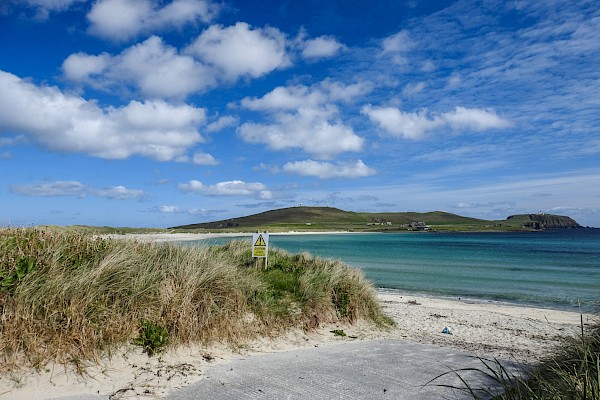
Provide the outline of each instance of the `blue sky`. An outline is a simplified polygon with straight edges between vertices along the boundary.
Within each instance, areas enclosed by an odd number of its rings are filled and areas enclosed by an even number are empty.
[[[224,219],[295,205],[330,206],[352,211],[444,211],[488,219],[503,219],[515,213],[544,212],[569,215],[584,225],[600,227],[600,11],[596,1],[390,1],[318,0],[296,1],[122,0],[4,0],[0,10],[0,225],[72,224],[159,227]]]

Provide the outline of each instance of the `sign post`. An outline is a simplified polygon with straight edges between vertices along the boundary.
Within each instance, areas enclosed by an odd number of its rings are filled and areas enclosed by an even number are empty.
[[[257,264],[259,259],[264,259],[264,267],[266,270],[268,260],[268,256],[269,234],[267,233],[254,233],[252,241],[253,244],[252,249],[252,257],[257,259]]]

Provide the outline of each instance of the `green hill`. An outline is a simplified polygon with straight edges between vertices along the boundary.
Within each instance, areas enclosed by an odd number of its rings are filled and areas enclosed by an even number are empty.
[[[292,207],[263,212],[258,214],[218,221],[177,226],[169,229],[186,230],[219,230],[236,231],[267,230],[271,231],[308,230],[314,231],[329,230],[371,231],[419,229],[423,230],[432,228],[437,229],[443,228],[447,229],[483,229],[494,222],[461,216],[439,211],[423,213],[409,212],[401,212],[371,213],[346,211],[330,207]]]
[[[241,231],[245,232],[258,231],[282,232],[287,231],[354,231],[358,232],[381,231],[425,230],[449,231],[526,230],[579,228],[579,224],[568,217],[546,214],[526,214],[510,216],[505,220],[491,221],[467,217],[440,211],[422,213],[412,212],[396,212],[374,213],[346,211],[330,207],[311,207],[302,206],[272,210],[247,216],[218,221],[177,226],[168,229],[187,231],[191,230],[212,231]]]

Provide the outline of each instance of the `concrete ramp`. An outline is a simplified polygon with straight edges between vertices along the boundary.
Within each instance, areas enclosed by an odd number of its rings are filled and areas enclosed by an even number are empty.
[[[471,354],[457,350],[396,340],[371,340],[285,352],[239,357],[230,362],[211,367],[201,380],[190,386],[172,391],[166,398],[173,400],[212,399],[424,399],[472,399],[468,393],[437,385],[464,386],[456,374],[451,373],[425,386],[430,380],[443,373],[468,367],[483,368],[483,364]],[[482,374],[470,371],[459,374],[474,387],[493,387],[494,383]]]

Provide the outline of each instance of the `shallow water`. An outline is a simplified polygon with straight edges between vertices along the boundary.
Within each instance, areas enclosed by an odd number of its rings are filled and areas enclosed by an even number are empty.
[[[295,253],[306,251],[316,256],[338,259],[363,270],[365,274],[377,287],[444,296],[498,301],[572,310],[591,311],[597,310],[600,303],[600,230],[588,229],[535,232],[498,233],[397,233],[361,234],[270,235],[270,245]],[[222,243],[232,238],[206,240],[201,243]]]

